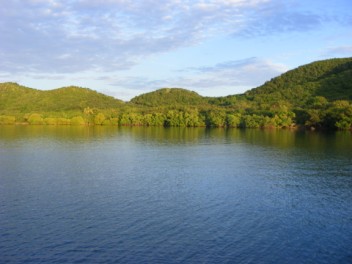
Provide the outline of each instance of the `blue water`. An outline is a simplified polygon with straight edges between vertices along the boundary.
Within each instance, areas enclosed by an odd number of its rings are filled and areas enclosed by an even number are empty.
[[[1,126],[0,131],[0,263],[352,263],[352,134],[348,132],[325,134],[313,132],[205,129],[192,129],[79,127]]]

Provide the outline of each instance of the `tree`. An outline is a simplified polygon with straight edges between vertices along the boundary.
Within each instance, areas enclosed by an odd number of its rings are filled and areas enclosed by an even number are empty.
[[[83,112],[86,120],[87,120],[88,125],[92,123],[93,123],[92,117],[94,113],[94,110],[89,107],[85,107],[87,108],[84,108]]]
[[[206,122],[207,126],[214,127],[224,127],[226,124],[226,115],[225,111],[221,110],[210,110],[206,115]]]
[[[227,114],[226,117],[226,125],[229,127],[239,127],[241,122],[241,115],[239,114]]]
[[[118,125],[119,120],[118,119],[117,117],[113,118],[110,118],[111,125],[116,125],[114,126]]]
[[[49,117],[44,119],[44,123],[47,125],[57,125],[57,120],[58,119]]]
[[[352,125],[352,106],[348,101],[342,100],[337,100],[339,101],[334,101],[331,106],[327,109],[326,114],[326,121],[325,119],[326,126],[332,126],[339,129],[350,129]]]
[[[94,124],[97,125],[102,125],[105,119],[106,119],[104,114],[100,113],[98,113],[94,118]]]
[[[28,120],[29,124],[34,125],[40,125],[44,124],[44,121],[41,115],[36,113],[31,114],[28,118]]]
[[[259,128],[261,126],[262,122],[262,117],[254,114],[252,115],[247,115],[243,116],[241,124],[242,127],[247,128]]]
[[[152,116],[152,121],[151,125],[156,126],[163,126],[165,121],[165,116],[163,114],[159,113],[153,113]]]
[[[307,105],[308,103],[308,108],[321,109],[322,109],[326,108],[328,104],[328,100],[325,97],[321,96],[314,96],[316,97],[312,97],[309,101],[308,99]]]
[[[314,109],[309,109],[307,112],[309,116],[307,121],[305,123],[306,126],[315,127],[313,128],[321,127],[322,121],[323,123],[323,113],[321,111]]]
[[[15,116],[10,116],[0,115],[0,125],[9,124],[14,124],[16,120]]]
[[[71,125],[85,125],[85,122],[82,116],[76,116],[72,118],[71,121]]]

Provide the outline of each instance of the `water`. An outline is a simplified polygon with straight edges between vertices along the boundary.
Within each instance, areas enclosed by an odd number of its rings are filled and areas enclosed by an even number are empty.
[[[138,128],[18,126],[0,126],[0,263],[352,263],[352,134],[348,132],[326,134],[307,132],[247,130]]]

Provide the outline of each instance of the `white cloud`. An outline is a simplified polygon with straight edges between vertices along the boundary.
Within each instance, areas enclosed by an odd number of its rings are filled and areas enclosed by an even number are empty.
[[[210,89],[215,86],[230,87],[242,87],[242,91],[249,88],[253,88],[262,84],[266,81],[288,70],[287,66],[262,59],[254,58],[250,58],[248,59],[233,61],[229,61],[218,64],[214,66],[197,68],[189,69],[195,71],[196,74],[194,75],[185,82],[181,80],[181,81],[185,86],[187,81],[189,87],[196,88]]]
[[[196,68],[190,68],[186,70],[180,71],[177,77],[156,80],[145,77],[130,76],[126,77],[119,77],[103,76],[99,78],[114,87],[124,88],[137,91],[153,90],[164,87],[178,87],[200,91],[202,95],[225,95],[242,93],[251,88],[256,87],[288,70],[287,66],[267,60],[255,58],[250,58],[242,60],[224,62],[212,66]]]
[[[151,0],[134,1],[130,0],[86,0],[74,1],[64,0],[60,1],[28,0],[20,1],[7,1],[3,3],[0,10],[0,35],[2,39],[0,43],[0,71],[13,73],[22,72],[70,73],[90,70],[95,71],[113,71],[127,69],[150,56],[197,44],[216,35],[251,36],[270,34],[289,31],[304,31],[319,26],[324,22],[322,17],[309,12],[290,11],[281,1],[267,0],[212,0],[208,1],[170,0],[161,1]]]

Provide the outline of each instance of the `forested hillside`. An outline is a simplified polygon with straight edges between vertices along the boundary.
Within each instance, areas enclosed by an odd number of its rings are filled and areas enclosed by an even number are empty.
[[[246,97],[259,103],[268,103],[281,100],[285,100],[296,106],[303,106],[308,102],[311,97],[318,96],[322,96],[329,100],[352,100],[352,58],[347,58],[345,59],[333,59],[314,62],[310,64],[299,67],[269,81],[257,88],[251,90],[245,93]]]
[[[16,83],[0,83],[0,111],[12,111],[29,112],[36,111],[43,112],[54,111],[52,112],[61,111],[82,110],[86,107],[93,106],[100,109],[115,108],[119,107],[123,103],[122,101],[86,88],[82,88],[73,86],[46,91],[29,88],[21,86]]]
[[[168,106],[172,105],[174,106],[201,105],[206,103],[206,99],[195,92],[180,88],[164,88],[148,93],[146,93],[135,97],[129,102],[140,105],[157,107],[160,106]]]
[[[224,97],[203,97],[195,92],[180,88],[165,88],[137,96],[129,102],[125,102],[89,89],[72,86],[48,91],[43,91],[21,86],[15,83],[0,83],[0,124],[26,123],[35,124],[107,125],[180,126],[238,127],[249,128],[301,127],[325,129],[351,129],[352,123],[352,58],[319,61],[293,69],[241,95],[231,95]]]

